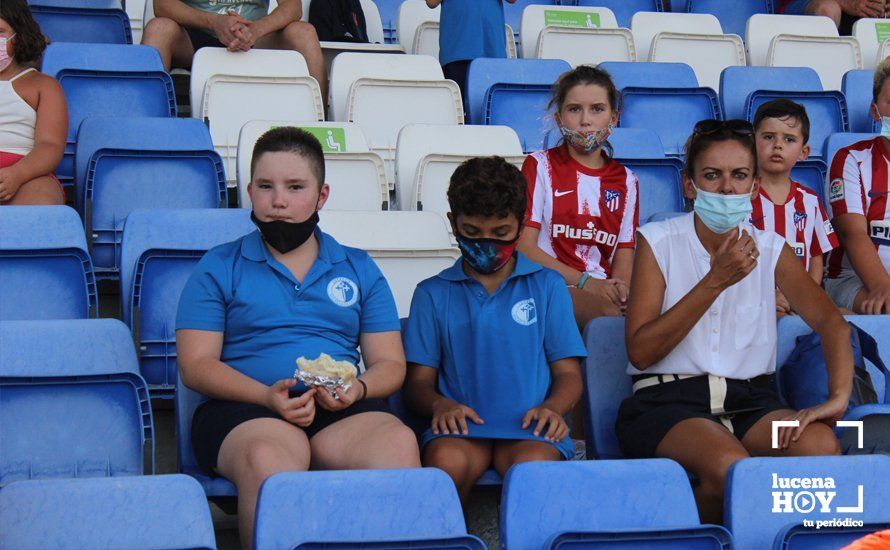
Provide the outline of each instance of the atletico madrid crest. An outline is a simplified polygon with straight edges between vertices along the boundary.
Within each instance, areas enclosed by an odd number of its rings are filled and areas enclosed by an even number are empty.
[[[620,201],[621,194],[619,191],[615,191],[606,189],[604,192],[604,201],[607,208],[610,212],[615,212],[618,210]]]
[[[795,211],[793,217],[794,222],[795,226],[798,231],[804,231],[807,218],[807,214],[804,212]]]

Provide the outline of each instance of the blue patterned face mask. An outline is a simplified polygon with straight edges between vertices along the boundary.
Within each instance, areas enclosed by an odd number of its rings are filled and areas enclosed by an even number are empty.
[[[695,185],[697,193],[694,203],[694,211],[705,225],[712,231],[718,234],[726,233],[735,228],[750,216],[753,208],[750,192],[742,194],[723,194],[704,191]]]
[[[590,154],[598,150],[607,140],[613,129],[611,121],[607,127],[595,131],[587,132],[583,132],[569,129],[564,126],[560,125],[559,128],[564,138],[566,143],[580,153],[585,154]]]
[[[506,240],[483,238],[468,238],[455,231],[455,235],[464,261],[478,273],[487,274],[493,273],[504,267],[512,256],[517,247],[519,234],[514,239]]]

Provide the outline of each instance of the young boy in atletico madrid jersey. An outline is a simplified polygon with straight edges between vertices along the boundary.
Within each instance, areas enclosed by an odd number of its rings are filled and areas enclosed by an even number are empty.
[[[757,195],[752,198],[753,208],[750,222],[758,229],[773,231],[782,236],[801,261],[814,281],[821,284],[823,276],[823,256],[837,246],[838,242],[821,200],[815,192],[791,179],[790,173],[796,163],[808,157],[809,120],[804,107],[790,100],[780,99],[765,103],[756,111],[754,123],[760,183]],[[776,309],[779,316],[793,313],[789,304],[780,290],[776,289]]]

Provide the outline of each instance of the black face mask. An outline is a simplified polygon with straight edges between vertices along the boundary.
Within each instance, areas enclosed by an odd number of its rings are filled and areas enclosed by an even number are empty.
[[[313,233],[319,222],[318,211],[303,222],[293,223],[280,220],[265,222],[258,219],[253,211],[250,218],[260,231],[264,241],[280,253],[285,254],[297,248],[307,241]]]

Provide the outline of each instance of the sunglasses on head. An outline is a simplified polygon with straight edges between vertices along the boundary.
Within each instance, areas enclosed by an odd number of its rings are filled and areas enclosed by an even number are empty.
[[[698,136],[711,135],[723,131],[727,131],[740,136],[754,137],[754,129],[751,123],[745,120],[740,119],[722,120],[710,119],[698,121],[693,129],[693,136]]]

